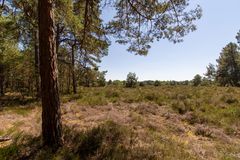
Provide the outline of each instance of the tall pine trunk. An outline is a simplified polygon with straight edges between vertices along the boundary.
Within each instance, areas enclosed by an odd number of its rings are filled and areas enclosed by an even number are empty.
[[[39,40],[38,35],[38,29],[36,29],[36,31],[34,33],[34,41],[35,45],[34,43],[35,53],[35,81],[36,93],[36,97],[37,99],[40,98],[41,93],[40,89],[40,85],[39,72],[39,47],[38,38]]]
[[[43,145],[47,145],[47,146],[55,148],[59,147],[62,143],[62,130],[61,119],[60,106],[58,88],[57,66],[56,61],[57,60],[56,49],[55,35],[54,28],[54,15],[53,6],[54,8],[53,0],[38,0],[39,18],[39,34],[40,68],[41,83],[42,105],[42,129]]]
[[[67,83],[66,89],[66,93],[69,94],[70,94],[70,90],[71,80],[71,66],[68,66],[68,70],[66,70],[67,74],[68,74],[67,78],[67,82],[66,85]]]
[[[3,96],[4,94],[4,65],[0,64],[0,96]]]
[[[75,77],[75,60],[74,56],[75,48],[75,44],[73,44],[72,47],[72,53],[71,58],[72,64],[71,62],[72,67],[71,65],[72,71],[72,81],[73,93],[76,94],[77,92],[76,75]]]
[[[4,68],[3,64],[0,64],[0,96],[3,96],[4,94]],[[2,14],[4,7],[5,0],[2,0],[2,2],[0,8],[0,16],[2,16]]]

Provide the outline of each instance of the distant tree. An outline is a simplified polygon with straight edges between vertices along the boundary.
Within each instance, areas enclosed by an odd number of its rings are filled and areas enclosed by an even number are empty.
[[[154,82],[154,86],[160,86],[160,81],[157,80]]]
[[[136,87],[138,78],[137,77],[135,73],[129,72],[131,73],[128,73],[126,81],[126,85],[125,83],[126,87],[130,87],[131,88]]]
[[[218,65],[217,63],[216,79],[219,84],[223,86],[229,85],[232,86],[240,86],[240,55],[238,45],[234,43],[229,43],[226,47],[225,46],[220,54],[220,56],[217,60]]]
[[[107,72],[108,71],[102,71],[104,72],[99,72],[97,78],[97,80],[98,86],[102,87],[106,85],[106,81],[105,76]]]
[[[124,81],[120,81],[120,84],[124,86],[126,85],[126,80],[122,80]]]
[[[199,86],[200,85],[202,81],[202,77],[198,74],[196,75],[195,75],[192,81],[194,86]]]
[[[145,83],[143,84],[148,85],[154,85],[154,81],[150,80],[147,80],[143,82]]]
[[[208,86],[214,83],[207,78],[208,77],[203,77],[202,80],[201,85],[204,86]]]
[[[9,64],[10,66],[11,60],[11,59],[16,56],[12,56],[14,53],[18,51],[16,46],[17,42],[17,39],[18,35],[16,22],[12,15],[13,14],[11,9],[8,8],[9,11],[6,14],[3,9],[4,9],[3,4],[4,6],[4,0],[2,4],[2,10],[0,6],[0,96],[3,95],[4,95],[4,90],[6,82],[7,76],[6,74],[10,72],[8,71],[7,71]],[[1,16],[1,15],[3,11],[5,15],[3,16]],[[11,61],[14,62],[16,61]]]
[[[169,85],[173,86],[177,85],[177,81],[171,80],[170,82],[169,80]]]
[[[111,79],[107,82],[107,85],[112,85],[112,83],[113,83]]]
[[[206,71],[205,75],[209,81],[214,81],[216,77],[216,69],[214,65],[210,63],[207,67],[207,71]]]
[[[114,80],[112,83],[113,85],[118,86],[122,85],[122,82],[119,80]]]
[[[106,71],[102,72],[101,73],[97,67],[92,68],[90,67],[85,67],[87,68],[83,68],[81,72],[82,72],[80,79],[80,84],[83,86],[88,87],[92,87],[99,86],[100,83],[102,83],[101,86],[102,86],[104,82],[104,86],[105,84],[105,75]]]
[[[41,95],[40,87],[39,66],[40,68],[39,57],[39,45],[38,28],[38,24],[37,22],[38,18],[37,1],[35,0],[13,0],[13,5],[17,11],[17,14],[19,18],[17,23],[19,28],[21,28],[19,31],[19,39],[21,44],[25,50],[29,50],[27,52],[31,51],[32,55],[34,52],[34,56],[31,57],[34,61],[34,73],[32,73],[33,77],[31,77],[31,82],[33,78],[34,80],[35,78],[35,95],[37,99],[39,99]]]
[[[141,82],[140,81],[139,86],[144,87],[145,85],[145,83],[144,82]]]
[[[186,80],[181,83],[184,85],[189,85],[189,81],[187,80]]]

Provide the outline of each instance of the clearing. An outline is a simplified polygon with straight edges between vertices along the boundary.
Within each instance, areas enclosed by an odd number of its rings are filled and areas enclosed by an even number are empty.
[[[207,159],[211,160],[228,159],[240,159],[240,132],[239,122],[240,116],[239,98],[237,94],[240,90],[236,88],[230,88],[184,87],[159,86],[161,87],[148,87],[129,89],[118,87],[94,88],[88,89],[83,87],[78,95],[62,96],[62,116],[64,135],[64,141],[65,145],[54,154],[50,152],[45,148],[41,148],[40,134],[41,132],[41,109],[39,104],[35,102],[13,105],[5,105],[0,112],[0,136],[11,137],[9,141],[0,142],[0,159],[167,159],[171,160],[182,159]],[[185,92],[180,92],[184,89]]]

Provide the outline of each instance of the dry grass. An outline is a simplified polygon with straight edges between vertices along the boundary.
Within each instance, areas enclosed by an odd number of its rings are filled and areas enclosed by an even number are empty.
[[[23,157],[33,159],[122,159],[167,159],[171,160],[192,159],[240,159],[240,148],[239,131],[240,129],[238,113],[240,109],[238,104],[239,98],[239,89],[235,88],[210,88],[202,87],[196,88],[184,86],[180,87],[163,86],[155,88],[148,87],[131,89],[117,88],[107,88],[81,89],[81,96],[67,96],[63,97],[62,114],[62,119],[64,127],[64,133],[65,145],[56,153],[51,153],[45,148],[40,148],[40,139],[35,137],[39,137],[41,122],[41,107],[33,107],[29,109],[23,107],[18,110],[4,109],[0,114],[0,134],[19,138],[11,143],[4,146],[0,149],[0,160],[3,156],[10,158]],[[24,138],[26,134],[31,137]],[[86,99],[90,96],[90,100]]]

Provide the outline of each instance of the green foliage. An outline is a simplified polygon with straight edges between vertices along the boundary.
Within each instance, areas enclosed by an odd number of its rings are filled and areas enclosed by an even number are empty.
[[[80,84],[84,86],[105,86],[104,72],[96,72],[97,64],[100,63],[103,56],[107,56],[110,42],[106,34],[113,34],[119,43],[129,43],[130,46],[128,50],[137,54],[146,55],[152,41],[165,38],[175,42],[181,41],[181,38],[190,32],[195,30],[196,28],[193,22],[201,17],[201,10],[198,6],[192,9],[188,8],[188,0],[177,2],[173,1],[165,2],[157,2],[147,1],[147,3],[139,3],[128,1],[114,1],[103,3],[101,1],[88,1],[54,0],[55,17],[56,49],[58,56],[59,86],[60,93],[70,93],[72,84]],[[0,26],[0,89],[5,91],[8,90],[21,92],[23,97],[27,95],[35,95],[38,90],[39,66],[38,61],[38,22],[37,1],[31,0],[15,0],[11,1],[6,1],[2,9],[1,7]],[[114,6],[116,10],[116,15],[106,26],[101,18],[102,9],[105,9],[103,4],[105,4],[109,7]],[[150,23],[153,24],[150,30],[149,26]],[[76,73],[74,79],[73,73]],[[77,83],[72,82],[75,79]],[[126,85],[121,82],[121,85]]]
[[[154,86],[160,86],[160,84],[161,86],[160,81],[157,80],[154,82]]]
[[[9,108],[14,108],[18,109],[17,108],[21,110],[21,108],[21,107],[18,106],[28,106],[34,105],[37,102],[35,98],[29,97],[24,97],[24,99],[20,93],[15,93],[9,94],[11,93],[6,93],[4,96],[0,97],[0,106],[4,108],[4,107]],[[24,110],[25,108],[25,107],[22,108]],[[27,110],[28,107],[26,108]]]
[[[55,3],[56,38],[58,59],[60,89],[61,93],[69,93],[71,86],[72,69],[75,74],[76,84],[83,83],[87,86],[103,86],[105,82],[104,75],[106,73],[95,73],[94,68],[97,68],[97,63],[100,63],[102,57],[107,55],[108,51],[109,42],[106,36],[106,32],[101,17],[100,2],[87,3],[87,1],[57,0]],[[9,90],[20,92],[25,96],[28,95],[35,95],[37,90],[37,82],[35,82],[39,75],[37,60],[38,45],[38,28],[37,1],[31,0],[14,0],[12,1],[5,1],[4,8],[4,15],[1,14],[0,19],[0,94],[2,94],[2,89],[4,86],[4,91]],[[14,56],[11,55],[17,52],[21,56],[16,60],[18,64],[15,64]],[[72,46],[74,46],[73,57],[72,56]],[[85,76],[90,77],[88,82]],[[72,58],[75,60],[72,66]],[[1,69],[4,68],[4,73]],[[8,64],[12,66],[7,67]]]
[[[17,155],[18,153],[18,148],[16,144],[12,144],[14,145],[8,146],[10,147],[0,148],[0,159],[3,160],[8,160],[12,159],[13,160],[14,158],[13,154],[14,155]]]
[[[113,84],[112,80],[109,80],[107,83],[107,85],[112,85]]]
[[[80,83],[83,86],[88,87],[93,86],[91,87],[99,86],[97,87],[102,87],[106,85],[106,81],[105,76],[107,72],[108,71],[102,71],[102,72],[97,69],[99,68],[85,68],[82,72],[82,77],[79,77]]]
[[[98,86],[102,87],[106,85],[105,73],[106,75],[107,71],[106,71],[102,71],[104,72],[99,72],[97,79]]]
[[[147,55],[150,45],[154,40],[167,39],[175,43],[182,41],[182,37],[197,29],[193,22],[201,17],[201,9],[198,5],[195,9],[188,9],[188,0],[174,1],[158,1],[146,0],[145,3],[139,3],[136,1],[127,1],[121,0],[119,1],[113,1],[114,6],[116,10],[116,15],[113,20],[110,21],[108,28],[111,34],[112,34],[117,38],[117,42],[121,44],[129,44],[128,51],[141,55]]]
[[[216,69],[214,65],[210,63],[207,67],[207,73],[206,71],[205,75],[209,81],[214,81],[216,78]]]
[[[196,75],[195,75],[192,81],[193,85],[195,86],[199,86],[200,85],[202,81],[202,77],[198,74]]]
[[[144,87],[145,85],[145,83],[144,82],[141,82],[140,81],[139,86]]]
[[[220,56],[217,60],[218,65],[216,66],[218,67],[217,70],[216,78],[218,83],[223,86],[240,86],[239,82],[240,80],[240,56],[239,49],[237,45],[238,44],[230,43],[225,47],[224,47],[221,53],[220,52]]]
[[[120,86],[124,84],[119,80],[114,80],[112,84],[115,86]]]
[[[137,77],[135,73],[130,73],[132,72],[128,73],[126,81],[126,87],[127,87],[131,88],[136,87],[138,78]]]
[[[116,98],[120,97],[120,92],[114,89],[109,89],[105,91],[105,94],[106,98]]]
[[[105,105],[108,103],[106,98],[103,96],[96,96],[92,97],[94,96],[90,96],[88,97],[84,97],[80,99],[76,102],[78,102],[78,104],[90,106]]]
[[[97,69],[97,64],[101,62],[101,57],[108,55],[108,47],[110,42],[107,39],[105,30],[103,26],[103,22],[100,16],[101,12],[99,2],[91,1],[93,2],[87,1],[58,0],[56,3],[56,26],[57,42],[59,61],[60,74],[59,75],[60,86],[62,86],[62,92],[69,92],[70,88],[69,76],[69,70],[70,68],[74,70],[76,74],[76,78],[77,84],[90,87],[91,86],[104,86],[105,84],[104,72],[100,73]],[[69,65],[73,65],[70,59],[75,59],[74,67]],[[71,51],[74,55],[70,55]]]

